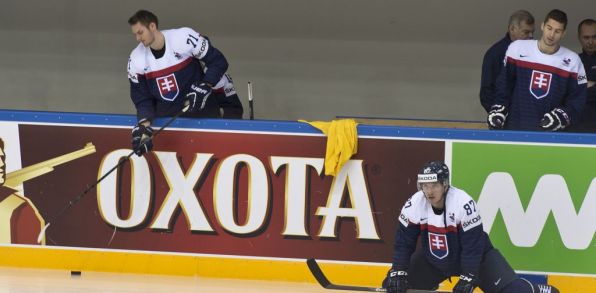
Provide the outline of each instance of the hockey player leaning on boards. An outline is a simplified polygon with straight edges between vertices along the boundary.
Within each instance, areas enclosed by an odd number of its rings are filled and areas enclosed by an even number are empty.
[[[490,129],[528,130],[539,130],[556,131],[561,130],[578,121],[586,100],[586,76],[581,60],[575,52],[560,46],[560,42],[565,33],[567,22],[567,17],[565,13],[556,9],[549,12],[541,26],[542,34],[540,40],[519,40],[510,44],[507,50],[504,62],[504,67],[501,71],[497,80],[495,103],[491,108],[487,118],[487,122]]]
[[[382,285],[390,293],[404,293],[410,288],[425,290],[435,290],[442,281],[459,274],[459,280],[453,289],[453,293],[470,293],[478,286],[486,293],[558,293],[558,289],[548,285],[534,283],[518,277],[499,251],[493,247],[488,236],[483,229],[481,218],[475,202],[465,191],[449,185],[449,168],[442,162],[435,161],[425,164],[418,175],[417,183],[419,191],[408,199],[401,211],[394,247],[393,263]],[[416,250],[418,237],[422,245]]]
[[[141,138],[152,137],[151,121],[157,117],[170,117],[180,113],[185,106],[189,107],[182,116],[187,117],[216,118],[220,117],[238,119],[242,119],[243,109],[233,85],[231,77],[227,74],[228,62],[222,53],[214,47],[208,38],[187,27],[160,31],[158,27],[158,18],[152,13],[145,10],[139,10],[127,20],[139,44],[131,53],[128,63],[128,78],[130,82],[131,98],[136,107],[138,124],[133,130],[133,147],[139,156],[151,149],[152,145],[150,140],[139,149]]]

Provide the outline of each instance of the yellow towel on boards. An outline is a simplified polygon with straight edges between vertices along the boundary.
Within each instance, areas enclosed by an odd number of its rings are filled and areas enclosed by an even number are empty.
[[[317,121],[310,122],[303,120],[299,120],[297,121],[307,123],[321,130],[327,137],[325,160],[325,175],[329,175],[334,176],[338,174],[344,164],[350,159],[353,154],[357,153],[358,144],[357,129],[357,123],[352,119],[342,119],[338,120],[332,120],[331,122]]]

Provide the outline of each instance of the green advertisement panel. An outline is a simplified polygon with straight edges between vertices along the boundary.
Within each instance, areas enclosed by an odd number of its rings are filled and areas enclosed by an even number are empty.
[[[583,274],[596,275],[596,243],[594,236],[596,228],[596,147],[572,146],[452,142],[452,184],[466,191],[478,201],[484,225],[494,245],[503,253],[515,270],[541,272]]]

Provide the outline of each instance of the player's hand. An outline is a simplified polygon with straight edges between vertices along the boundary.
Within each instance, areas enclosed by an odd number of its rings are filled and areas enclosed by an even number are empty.
[[[141,156],[145,153],[149,152],[153,146],[152,142],[153,130],[150,126],[146,126],[141,123],[133,128],[132,133],[132,146],[134,151],[136,155]]]
[[[545,114],[544,115],[541,121],[541,127],[546,130],[557,131],[565,128],[570,125],[570,119],[567,113],[563,110],[559,108],[556,108],[551,111]]]
[[[196,82],[192,84],[190,89],[186,96],[184,112],[196,112],[201,110],[205,107],[207,100],[212,92],[212,89],[210,85],[204,82]]]
[[[502,105],[494,104],[496,105],[491,106],[491,108],[487,117],[487,122],[489,129],[503,129],[504,127],[507,115],[508,115],[506,107]]]
[[[399,271],[392,269],[387,273],[386,281],[387,280],[386,284],[386,288],[388,293],[406,293],[408,288],[409,288],[409,284],[407,279],[407,275],[408,275],[406,271]]]
[[[470,273],[466,273],[461,275],[460,274],[459,280],[453,289],[452,293],[472,293],[477,285],[478,281],[475,275],[474,275]]]

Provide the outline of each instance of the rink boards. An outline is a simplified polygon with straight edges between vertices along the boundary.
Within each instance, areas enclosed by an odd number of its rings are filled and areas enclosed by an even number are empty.
[[[53,219],[68,203],[130,153],[130,130],[135,121],[134,116],[16,111],[0,111],[0,137],[5,143],[7,182],[15,191],[17,201],[0,209],[5,221],[0,227],[3,256],[2,265],[47,268],[301,281],[313,281],[303,260],[310,257],[319,258],[331,280],[337,283],[378,286],[391,262],[393,238],[399,210],[407,198],[416,190],[415,177],[419,167],[429,160],[445,160],[452,169],[452,183],[467,192],[478,201],[485,229],[494,243],[518,272],[542,278],[570,292],[596,290],[595,243],[596,186],[592,186],[596,162],[595,135],[564,134],[358,125],[358,151],[335,177],[323,175],[326,137],[306,123],[282,121],[177,120],[156,138],[153,152],[143,157],[134,156],[58,217]],[[35,235],[47,221],[52,222],[40,244],[32,243],[30,235]],[[35,211],[33,220],[22,210]]]

